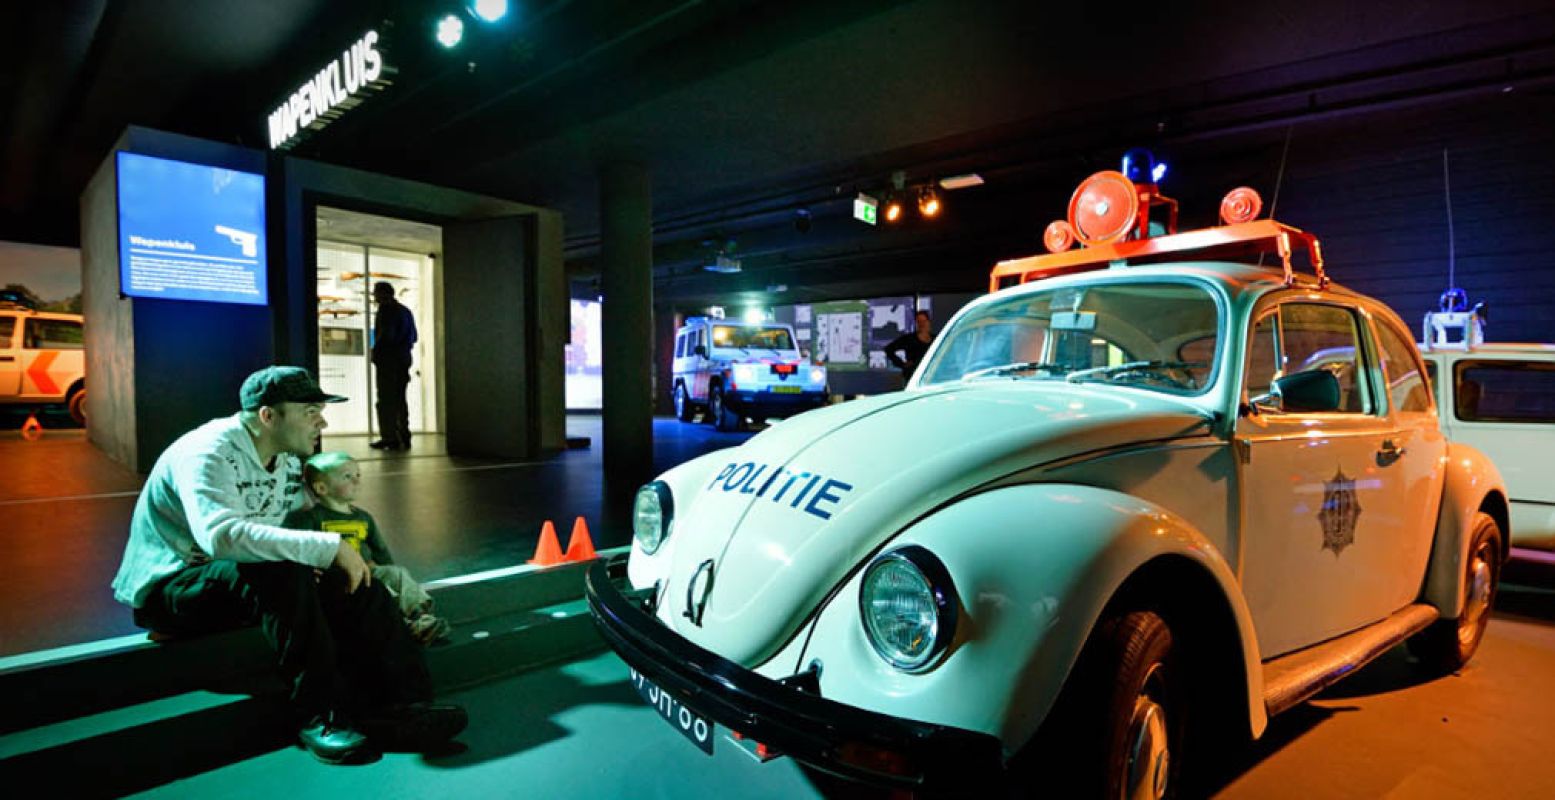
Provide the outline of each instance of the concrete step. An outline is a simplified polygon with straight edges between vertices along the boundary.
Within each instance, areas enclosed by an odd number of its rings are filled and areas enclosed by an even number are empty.
[[[0,786],[32,777],[81,795],[123,795],[296,742],[283,687],[273,671],[273,658],[256,628],[245,628],[193,639],[157,644],[140,635],[0,661],[0,695],[9,698],[0,726]],[[584,563],[543,569],[519,568],[429,585],[441,610],[455,622],[448,640],[428,648],[427,659],[439,692],[462,688],[602,650],[582,597]]]

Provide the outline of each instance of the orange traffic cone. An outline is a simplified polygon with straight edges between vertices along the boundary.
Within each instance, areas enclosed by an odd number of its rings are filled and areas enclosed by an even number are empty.
[[[30,415],[20,430],[23,438],[29,441],[33,441],[42,437],[43,433],[43,428],[34,415]]]
[[[591,560],[597,557],[584,517],[578,516],[575,521],[564,558],[567,562],[578,562]]]
[[[549,519],[544,523],[534,557],[528,561],[529,564],[545,567],[563,563],[564,559],[553,523]]]

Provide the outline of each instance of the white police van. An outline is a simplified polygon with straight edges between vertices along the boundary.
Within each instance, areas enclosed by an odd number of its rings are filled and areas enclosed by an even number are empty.
[[[736,431],[747,417],[759,423],[771,417],[786,417],[828,404],[826,367],[811,364],[799,351],[793,330],[789,325],[766,322],[746,322],[697,316],[688,318],[676,334],[671,391],[677,419],[689,423],[702,409],[719,431]]]
[[[1485,343],[1482,318],[1477,308],[1468,310],[1466,298],[1454,305],[1451,291],[1443,296],[1442,310],[1426,315],[1420,347],[1434,388],[1442,429],[1450,440],[1471,445],[1490,457],[1504,476],[1509,493],[1513,546],[1555,551],[1555,485],[1549,478],[1548,456],[1555,447],[1555,343]]]
[[[19,406],[64,405],[77,423],[85,423],[85,402],[83,317],[78,314],[39,312],[17,303],[0,301],[0,404]]]

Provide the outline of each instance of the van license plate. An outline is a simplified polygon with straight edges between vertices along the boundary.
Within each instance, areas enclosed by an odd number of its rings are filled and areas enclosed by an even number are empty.
[[[770,386],[770,391],[774,393],[795,394],[803,392],[803,388],[798,386]]]
[[[661,689],[633,669],[630,672],[631,681],[641,697],[651,706],[673,727],[707,754],[712,755],[714,724],[690,709],[669,693]]]

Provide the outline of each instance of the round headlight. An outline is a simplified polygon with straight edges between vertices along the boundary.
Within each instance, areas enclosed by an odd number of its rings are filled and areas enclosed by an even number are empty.
[[[640,488],[634,501],[633,516],[633,525],[634,535],[645,554],[653,554],[668,535],[673,516],[673,501],[668,485],[660,481],[654,481]]]
[[[737,384],[746,383],[756,383],[759,379],[759,370],[757,366],[752,364],[739,364],[734,366],[733,371],[734,379]]]
[[[810,369],[810,382],[816,384],[821,384],[825,382],[826,378],[826,372],[824,368],[820,367]]]
[[[948,574],[941,563],[924,548],[911,546],[879,556],[864,572],[860,596],[860,611],[867,638],[877,653],[896,668],[910,672],[926,669],[945,651],[953,637],[958,613],[958,600]]]

